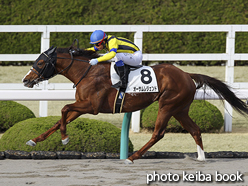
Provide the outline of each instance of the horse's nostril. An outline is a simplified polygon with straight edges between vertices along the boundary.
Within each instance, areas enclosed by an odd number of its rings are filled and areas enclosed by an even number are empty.
[[[26,84],[30,83],[29,82],[29,80],[25,79],[23,79],[23,83]]]

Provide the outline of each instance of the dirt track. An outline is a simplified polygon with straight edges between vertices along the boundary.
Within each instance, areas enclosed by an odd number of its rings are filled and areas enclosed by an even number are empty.
[[[210,159],[205,162],[199,162],[189,158],[183,159],[143,159],[135,161],[135,163],[131,165],[124,165],[123,160],[113,159],[95,159],[73,160],[10,160],[8,159],[0,161],[0,185],[9,186],[21,186],[25,185],[46,186],[70,186],[93,185],[119,186],[126,185],[140,186],[147,185],[147,178],[152,179],[155,170],[164,181],[166,175],[170,173],[174,175],[174,179],[179,178],[179,182],[170,181],[165,182],[157,181],[150,184],[151,185],[213,185],[217,184],[215,175],[217,170],[219,174],[226,174],[231,175],[233,180],[238,170],[240,178],[244,180],[244,182],[220,182],[221,185],[248,185],[248,159]],[[194,174],[196,180],[197,175],[204,174],[206,178],[210,176],[212,180],[211,182],[194,182],[190,181],[189,174]],[[183,170],[185,174],[183,178]],[[157,174],[156,181],[158,178]]]

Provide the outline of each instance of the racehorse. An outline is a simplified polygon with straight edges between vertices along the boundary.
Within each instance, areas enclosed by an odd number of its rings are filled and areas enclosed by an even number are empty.
[[[110,62],[102,62],[94,66],[92,66],[88,63],[90,59],[98,57],[97,52],[76,48],[72,46],[68,48],[61,48],[51,47],[39,56],[31,69],[23,79],[24,86],[31,88],[40,82],[51,78],[58,74],[62,74],[76,85],[75,103],[66,105],[61,109],[62,117],[54,126],[39,136],[27,142],[28,145],[35,146],[37,142],[41,142],[47,138],[57,130],[60,129],[63,144],[65,145],[69,142],[69,138],[66,132],[66,125],[82,115],[87,113],[96,115],[99,113],[113,113],[114,103],[117,89],[111,87],[110,72]],[[234,109],[244,115],[248,114],[248,106],[231,91],[230,87],[223,82],[215,78],[200,74],[195,74],[187,73],[172,65],[163,63],[152,67],[157,77],[159,92],[153,93],[144,93],[126,94],[125,101],[123,105],[122,112],[133,112],[145,108],[157,100],[159,104],[159,108],[154,131],[150,140],[139,150],[125,160],[125,163],[133,163],[134,159],[139,159],[144,153],[164,136],[166,127],[169,120],[173,115],[179,121],[183,128],[189,132],[194,139],[197,146],[198,158],[199,162],[205,160],[201,133],[200,129],[188,115],[189,109],[195,95],[196,89],[207,86],[214,90],[221,100],[225,100],[230,103]]]

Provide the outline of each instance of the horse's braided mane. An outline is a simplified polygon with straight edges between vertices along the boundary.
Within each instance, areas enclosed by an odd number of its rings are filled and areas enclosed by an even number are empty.
[[[73,53],[73,56],[81,56],[92,59],[93,58],[98,58],[99,56],[100,55],[96,52],[91,50],[79,49],[73,48],[69,47],[71,48],[57,48],[57,53],[69,53],[69,50],[74,49],[75,53]]]

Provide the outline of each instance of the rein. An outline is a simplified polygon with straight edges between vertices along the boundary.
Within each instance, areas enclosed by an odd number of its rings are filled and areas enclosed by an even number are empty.
[[[71,58],[57,57],[57,59],[72,59],[71,63],[64,69],[57,73],[57,74],[55,75],[60,74],[65,71],[69,69],[72,65],[74,61],[75,60],[85,62],[89,63],[88,62],[90,61],[78,59],[74,59],[73,56],[72,52],[70,52]],[[81,81],[88,73],[90,69],[92,66],[91,64],[87,69],[83,75],[77,83],[73,85],[73,88],[77,88],[76,87]]]
[[[69,51],[69,52],[71,56],[72,61],[71,62],[67,67],[58,73],[59,74],[63,72],[71,67],[74,61],[75,60],[85,62],[89,63],[87,62],[89,62],[88,60],[74,59],[73,57],[73,53],[77,52],[76,51],[72,49],[72,50]],[[73,85],[73,88],[77,88],[76,87],[81,81],[88,73],[90,69],[92,66],[91,64],[87,69],[83,75],[77,83]],[[77,50],[79,50],[79,41],[78,39],[74,39],[72,46],[74,46],[75,42],[77,42]],[[71,59],[69,58],[58,57],[56,58],[63,59]]]
[[[79,83],[74,84],[73,87],[73,88],[77,88],[76,87],[81,81],[88,73],[90,69],[92,66],[93,65],[90,65],[83,75],[78,82]]]

